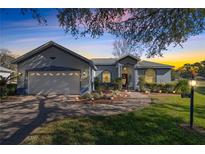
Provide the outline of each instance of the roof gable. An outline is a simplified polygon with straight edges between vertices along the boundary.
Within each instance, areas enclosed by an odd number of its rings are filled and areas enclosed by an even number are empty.
[[[117,62],[127,65],[135,65],[141,60],[139,58],[129,55],[125,55],[127,56],[124,56],[117,60]]]
[[[137,57],[133,56],[129,54],[124,56],[123,56],[118,59],[117,61],[122,61],[123,59],[127,59],[128,58],[132,59],[137,62],[139,62],[141,60]]]
[[[68,49],[52,41],[51,41],[49,42],[48,42],[25,54],[14,60],[13,63],[17,64],[30,58],[33,56],[38,54],[51,47],[55,47],[68,53],[75,57],[76,57],[86,62],[91,65],[95,70],[96,68],[91,60],[88,59]]]

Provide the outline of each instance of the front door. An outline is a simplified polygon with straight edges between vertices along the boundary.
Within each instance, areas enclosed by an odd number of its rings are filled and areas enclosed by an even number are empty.
[[[123,88],[127,89],[128,87],[128,74],[123,73],[122,76]]]

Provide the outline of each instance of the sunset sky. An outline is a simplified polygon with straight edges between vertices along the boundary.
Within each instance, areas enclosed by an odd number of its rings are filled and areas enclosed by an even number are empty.
[[[21,55],[51,40],[64,46],[88,58],[98,57],[112,57],[114,37],[106,33],[104,36],[97,39],[92,39],[88,37],[85,38],[75,39],[69,34],[65,34],[62,28],[58,27],[58,22],[56,17],[56,13],[57,13],[55,9],[41,9],[40,11],[43,16],[45,16],[48,21],[47,26],[39,25],[36,20],[33,19],[30,14],[24,15],[20,13],[19,9],[0,9],[0,48],[7,49],[16,55]],[[158,57],[147,59],[143,54],[142,59],[173,65],[177,68],[177,67],[181,66],[186,63],[191,63],[200,61],[205,60],[205,32],[197,36],[191,37],[188,41],[183,44],[183,48],[179,47],[171,47],[165,52],[163,57]]]

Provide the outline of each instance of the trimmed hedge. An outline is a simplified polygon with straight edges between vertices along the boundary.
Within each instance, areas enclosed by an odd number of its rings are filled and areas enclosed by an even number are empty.
[[[16,93],[17,85],[15,84],[8,84],[7,87],[7,95],[15,95]]]
[[[95,90],[99,91],[106,90],[122,90],[122,78],[118,78],[114,79],[111,83],[103,83],[98,79],[100,78],[95,78],[94,84],[95,88]]]
[[[141,85],[139,85],[140,89],[140,91],[147,91],[154,92],[171,93],[188,93],[190,89],[189,90],[188,80],[181,80],[177,82],[167,83],[157,84],[159,83],[144,83]]]

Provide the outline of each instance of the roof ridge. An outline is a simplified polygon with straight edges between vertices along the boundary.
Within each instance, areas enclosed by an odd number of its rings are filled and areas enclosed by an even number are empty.
[[[27,58],[28,58],[34,54],[36,54],[42,51],[44,48],[49,47],[53,45],[71,54],[72,55],[77,57],[85,61],[91,65],[95,68],[95,67],[92,61],[91,60],[86,58],[87,57],[82,56],[79,54],[59,44],[53,41],[48,41],[50,42],[45,43],[42,45],[28,52],[14,60],[13,63],[17,63]]]
[[[116,58],[90,58],[93,59],[118,59]]]
[[[173,65],[159,63],[160,62],[147,61],[148,60],[143,60],[140,62],[144,62],[142,61],[147,62],[158,64],[170,66],[171,66]]]

